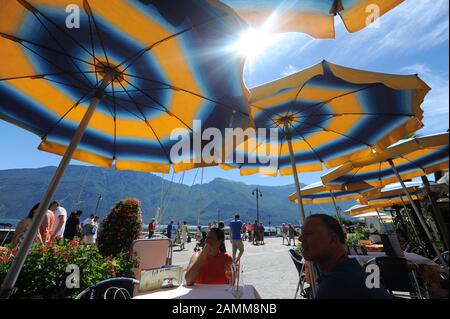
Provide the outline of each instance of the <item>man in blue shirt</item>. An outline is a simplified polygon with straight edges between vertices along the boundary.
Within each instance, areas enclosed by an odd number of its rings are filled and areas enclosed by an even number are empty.
[[[240,215],[236,214],[234,220],[230,222],[229,226],[230,228],[231,233],[232,251],[232,257],[234,262],[238,263],[244,251],[244,247],[241,236],[242,224],[240,220]],[[236,254],[237,250],[239,250],[239,254],[236,260]]]
[[[303,255],[306,260],[314,262],[321,274],[318,280],[319,284],[316,299],[390,299],[391,297],[381,283],[377,289],[375,285],[366,284],[368,274],[354,258],[349,259],[345,239],[345,235],[338,221],[334,218],[328,215],[322,214],[308,216],[302,227],[302,233],[300,237],[303,247]]]
[[[174,225],[174,221],[173,220],[168,224],[167,229],[167,236],[172,242],[172,233]]]

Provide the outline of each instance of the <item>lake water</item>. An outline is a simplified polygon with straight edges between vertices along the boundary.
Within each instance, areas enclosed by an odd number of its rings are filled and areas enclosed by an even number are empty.
[[[1,219],[0,217],[0,223],[10,224],[14,225],[13,226],[14,229],[20,221],[19,219]],[[1,226],[0,226],[0,228],[5,228]]]

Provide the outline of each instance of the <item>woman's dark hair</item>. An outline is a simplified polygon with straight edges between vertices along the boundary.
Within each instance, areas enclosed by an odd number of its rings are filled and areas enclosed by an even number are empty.
[[[38,203],[34,205],[29,212],[27,217],[31,219],[33,218],[35,211],[39,207],[40,203]]]
[[[222,242],[219,248],[220,252],[224,253],[226,252],[225,241],[225,234],[223,230],[219,228],[211,228],[211,230],[210,231],[215,233],[216,236],[219,241],[223,241]]]

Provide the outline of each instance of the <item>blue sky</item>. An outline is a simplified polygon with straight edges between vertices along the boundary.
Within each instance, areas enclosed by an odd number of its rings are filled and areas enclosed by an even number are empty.
[[[244,74],[244,80],[247,86],[253,87],[290,74],[317,63],[324,59],[334,63],[350,67],[387,73],[410,74],[417,73],[432,89],[422,106],[425,112],[424,127],[418,134],[430,134],[444,131],[449,128],[449,67],[448,63],[449,53],[449,5],[447,0],[408,0],[382,17],[377,24],[353,34],[348,33],[341,22],[337,18],[336,29],[336,40],[317,40],[301,33],[285,33],[270,38],[272,43],[261,54],[247,61]],[[2,152],[0,156],[0,169],[23,168],[32,168],[58,165],[60,156],[38,151],[39,137],[5,122],[0,120],[0,148]],[[238,171],[224,171],[219,168],[209,168],[204,170],[203,182],[208,182],[217,177],[221,177],[244,182],[248,184],[273,185],[293,184],[293,177],[268,177],[260,175],[241,177]],[[317,181],[324,172],[300,174],[300,181],[307,184]],[[196,171],[185,172],[184,183],[189,185],[193,182]],[[176,174],[173,180],[180,181],[182,174]],[[86,165],[87,164],[72,160],[71,164]],[[200,182],[200,172],[195,182]],[[164,178],[171,179],[171,173]]]

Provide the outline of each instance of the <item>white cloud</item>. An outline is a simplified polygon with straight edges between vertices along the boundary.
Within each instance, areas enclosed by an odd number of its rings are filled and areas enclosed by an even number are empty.
[[[299,71],[300,70],[296,68],[296,67],[291,64],[289,64],[283,71],[283,73],[282,71],[283,76],[288,76]]]
[[[449,24],[448,16],[449,10],[449,4],[447,0],[435,0],[425,1],[406,1],[380,18],[379,28],[366,28],[354,34],[348,34],[342,25],[337,26],[336,30],[337,34],[334,52],[337,59],[347,58],[353,52],[354,56],[369,62],[374,59],[384,56],[394,54],[402,54],[412,49],[416,51],[428,49],[446,42],[449,38],[448,34]]]
[[[355,33],[349,33],[342,22],[337,18],[335,26],[336,32],[336,40],[316,40],[301,34],[290,34],[290,40],[284,39],[281,45],[286,44],[282,52],[290,52],[292,56],[316,56],[319,51],[322,55],[318,59],[324,58],[337,63],[348,64],[350,59],[353,67],[368,67],[375,60],[394,55],[399,56],[413,50],[417,52],[430,49],[448,41],[449,37],[449,5],[448,0],[428,0],[414,1],[410,0],[404,2],[381,17],[376,27],[370,26]]]

